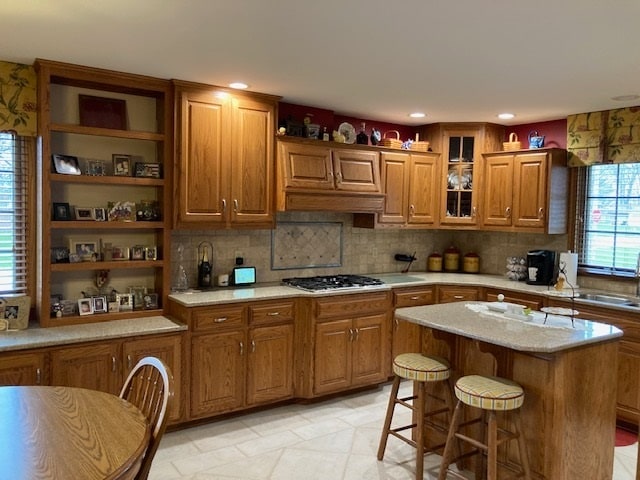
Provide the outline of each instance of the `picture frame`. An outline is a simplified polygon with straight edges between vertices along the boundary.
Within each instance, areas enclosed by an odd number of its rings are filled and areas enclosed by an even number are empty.
[[[159,202],[155,200],[142,200],[136,204],[136,221],[160,221],[160,211]]]
[[[103,160],[87,160],[86,165],[86,174],[89,176],[105,176],[105,166]]]
[[[158,298],[159,298],[158,294],[156,293],[146,293],[143,297],[143,308],[146,309],[155,309],[159,308]]]
[[[22,294],[21,296],[0,298],[0,319],[5,320],[8,330],[19,330],[26,329],[28,326],[31,303],[31,297]]]
[[[105,208],[97,207],[98,208],[93,208],[93,217],[95,221],[106,221],[107,219],[106,210]]]
[[[93,209],[89,207],[75,207],[75,219],[79,221],[91,221],[95,220],[94,213]]]
[[[126,101],[123,99],[101,97],[83,94],[78,95],[80,124],[85,126],[124,130],[127,130],[127,118]]]
[[[161,178],[161,163],[153,163],[135,162],[134,177],[151,178]]]
[[[65,317],[73,316],[77,315],[78,303],[74,300],[68,300],[62,299],[59,303],[62,309],[62,316]]]
[[[115,261],[129,261],[130,257],[129,247],[117,246],[111,246],[111,259]]]
[[[130,293],[117,293],[116,296],[116,301],[118,304],[118,311],[133,311],[133,295]]]
[[[147,288],[143,286],[129,286],[129,292],[133,298],[133,310],[139,310],[144,308],[144,295],[147,294]]]
[[[96,297],[92,297],[92,302],[93,312],[96,313],[107,313],[108,309],[107,310],[108,303],[107,305],[107,300],[105,296],[94,296]]]
[[[83,261],[90,261],[97,258],[98,250],[98,245],[96,241],[90,241],[86,240],[78,241],[80,240],[69,239],[70,262],[71,260],[71,255],[76,255]]]
[[[53,165],[55,173],[69,175],[81,175],[81,171],[79,165],[78,158],[75,156],[59,154],[53,154],[52,157]]]
[[[113,166],[113,171],[115,176],[131,176],[131,155],[123,154],[112,154]]]
[[[117,300],[113,300],[115,301],[109,301],[108,304],[108,312],[110,313],[114,313],[119,311],[119,304]]]
[[[107,215],[108,221],[114,221],[131,222],[136,220],[136,206],[134,202],[128,201],[119,201],[117,202],[108,202],[108,210]]]
[[[133,245],[135,246],[131,247],[130,254],[131,252],[130,259],[133,260],[144,260],[145,258],[145,247],[141,245]]]
[[[54,202],[52,205],[53,213],[52,211],[53,221],[67,221],[71,220],[71,212],[69,203],[62,203]]]
[[[146,247],[145,248],[145,252],[144,256],[145,260],[157,260],[158,258],[157,247],[155,246],[148,246]]]
[[[92,298],[83,298],[78,300],[78,311],[80,316],[90,315],[94,313],[93,308],[93,303]]]
[[[51,263],[53,264],[66,263],[70,263],[69,256],[70,252],[69,247],[57,246],[55,247],[51,247]]]

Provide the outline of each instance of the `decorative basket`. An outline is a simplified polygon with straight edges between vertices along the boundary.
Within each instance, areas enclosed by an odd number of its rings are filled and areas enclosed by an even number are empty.
[[[410,149],[414,151],[427,152],[429,148],[430,142],[426,141],[415,141],[411,143],[411,145]]]
[[[380,146],[388,148],[401,149],[403,143],[400,139],[400,133],[396,130],[392,130],[394,131],[389,131],[385,132],[379,144]],[[395,138],[388,138],[388,134],[395,134]]]
[[[509,151],[520,150],[521,148],[521,143],[518,139],[517,135],[515,132],[511,132],[509,136],[509,141],[507,142],[503,142],[503,147],[504,151]]]

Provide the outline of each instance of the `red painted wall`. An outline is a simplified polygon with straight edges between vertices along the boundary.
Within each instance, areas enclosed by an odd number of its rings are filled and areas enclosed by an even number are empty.
[[[528,148],[529,144],[528,142],[529,134],[534,131],[537,131],[539,135],[545,136],[544,146],[549,147],[566,148],[567,130],[567,123],[566,119],[557,120],[537,123],[509,126],[505,127],[506,136],[505,141],[508,141],[509,133],[515,132],[519,140],[522,144],[522,148]]]

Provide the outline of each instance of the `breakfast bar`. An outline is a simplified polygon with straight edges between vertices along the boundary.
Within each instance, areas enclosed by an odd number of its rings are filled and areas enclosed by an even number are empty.
[[[570,478],[612,478],[616,416],[616,375],[618,342],[623,333],[620,329],[603,323],[575,319],[552,310],[548,312],[525,312],[515,306],[493,302],[462,302],[396,309],[395,318],[422,325],[423,353],[441,355],[450,361],[456,377],[469,374],[497,375],[514,380],[524,388],[525,398],[521,413],[531,466],[535,478],[551,479]],[[517,452],[506,448],[502,454],[506,460],[517,462]]]

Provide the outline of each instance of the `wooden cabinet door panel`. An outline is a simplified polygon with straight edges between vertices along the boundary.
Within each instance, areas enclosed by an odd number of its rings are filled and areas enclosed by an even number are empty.
[[[245,366],[244,360],[247,348],[244,331],[232,331],[223,333],[202,335],[192,338],[191,363],[191,416],[196,417],[240,408],[244,404]]]
[[[331,158],[331,150],[327,147],[280,142],[279,145],[280,154],[279,155],[280,164],[284,171],[284,189],[307,189],[334,190],[333,166]]]
[[[364,192],[381,193],[379,157],[378,152],[345,149],[345,150],[332,150],[335,180],[335,188],[338,190],[354,192]]]
[[[244,306],[240,304],[236,305],[228,305],[220,307],[204,307],[193,312],[192,317],[192,327],[194,331],[211,331],[229,327],[237,327],[242,325],[244,321]]]
[[[486,156],[485,160],[484,179],[485,183],[483,204],[481,209],[482,211],[483,222],[485,225],[510,226],[512,222],[513,206],[513,156]]]
[[[294,320],[295,312],[295,305],[294,301],[283,301],[281,302],[274,302],[266,304],[252,305],[249,306],[249,322],[251,326],[272,324],[285,322]]]
[[[173,403],[169,417],[170,422],[179,420],[181,415],[182,393],[182,357],[181,353],[182,347],[182,336],[180,335],[166,337],[152,337],[124,342],[123,347],[124,367],[123,378],[127,377],[132,368],[136,365],[138,361],[147,356],[152,356],[158,358],[163,361],[171,371],[174,381],[174,396]]]
[[[354,317],[371,313],[375,313],[388,311],[391,307],[390,296],[389,292],[378,292],[379,293],[332,296],[324,298],[320,298],[316,300],[316,318],[320,320],[341,317]]]
[[[352,321],[348,319],[316,324],[314,356],[315,361],[314,376],[314,394],[319,394],[342,390],[348,388],[351,384],[351,373],[352,369],[351,354],[351,346],[353,334]]]
[[[120,372],[121,343],[102,343],[77,347],[68,347],[58,350],[54,350],[51,354],[51,385],[57,385],[85,388],[102,391],[114,394],[119,394],[123,382]]]
[[[617,417],[628,422],[637,424],[640,418],[640,345],[622,340],[619,347],[618,358],[617,410]]]
[[[439,174],[437,160],[439,158],[435,155],[425,155],[411,154],[411,171],[409,176],[408,207],[408,224],[415,224],[428,225],[435,224],[438,218]]]
[[[438,286],[438,303],[446,303],[464,301],[474,301],[479,299],[479,293],[478,288],[474,287],[454,286]]]
[[[374,315],[376,316],[364,317],[354,319],[353,326],[355,332],[352,343],[352,385],[368,384],[383,381],[387,378],[388,351],[386,315]]]
[[[294,328],[292,324],[254,328],[250,332],[250,340],[248,361],[247,400],[248,405],[288,398],[293,395],[293,342]]]
[[[546,215],[547,213],[545,207],[547,198],[546,191],[546,170],[548,154],[544,152],[516,154],[514,165],[514,190],[513,209],[514,213],[513,224],[518,227],[525,227],[544,228]]]
[[[45,359],[44,354],[36,353],[27,353],[23,354],[5,354],[0,357],[0,385],[7,386],[46,385],[45,370]]]
[[[275,107],[264,103],[249,99],[238,98],[233,100],[233,127],[231,153],[231,198],[229,198],[232,224],[239,222],[244,224],[269,222],[273,220],[273,181],[273,136],[272,127],[274,123]]]
[[[382,152],[381,154],[382,170],[382,182],[385,195],[384,206],[384,211],[377,216],[380,223],[393,223],[402,224],[406,222],[408,217],[408,202],[407,204],[409,181],[409,155],[405,153]]]
[[[186,223],[200,222],[215,223],[223,223],[230,199],[226,198],[229,183],[224,175],[223,164],[230,154],[225,148],[224,138],[229,136],[228,101],[216,97],[210,93],[182,92],[180,101],[181,115],[180,157],[178,174],[180,193],[179,221]]]

